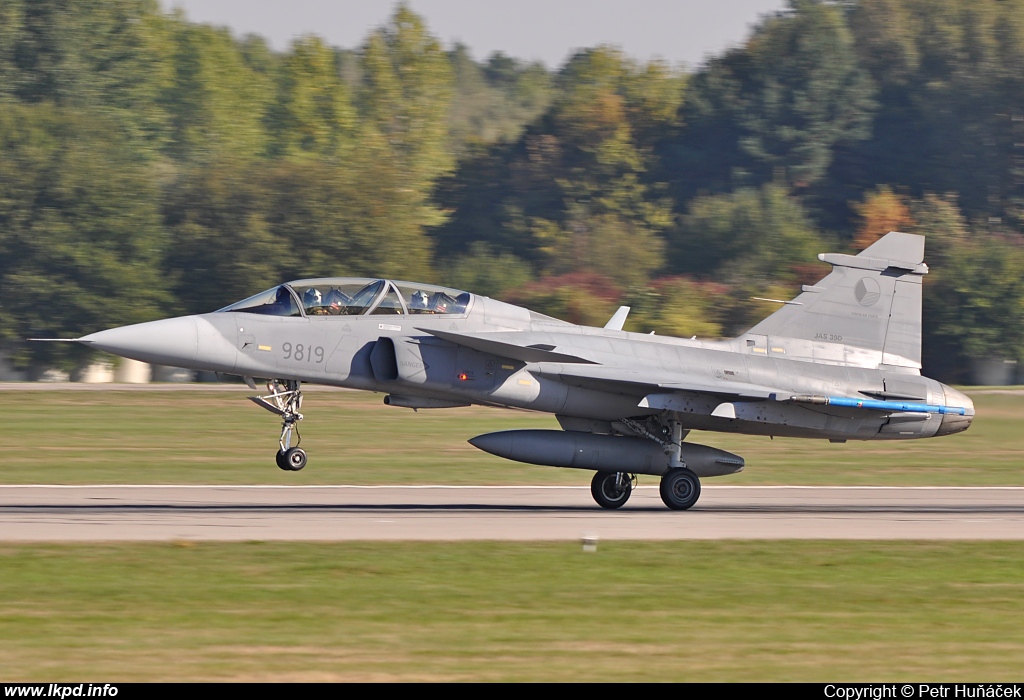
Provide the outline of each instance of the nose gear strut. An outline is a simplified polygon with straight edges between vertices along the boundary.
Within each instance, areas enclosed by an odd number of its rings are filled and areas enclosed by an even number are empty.
[[[268,395],[247,397],[252,401],[267,410],[282,417],[282,428],[279,443],[279,450],[276,457],[277,465],[284,471],[299,471],[306,465],[307,459],[306,453],[297,445],[302,441],[296,424],[303,419],[303,415],[299,413],[302,403],[301,383],[293,380],[268,379],[267,384]],[[293,431],[296,439],[296,447],[291,445]]]

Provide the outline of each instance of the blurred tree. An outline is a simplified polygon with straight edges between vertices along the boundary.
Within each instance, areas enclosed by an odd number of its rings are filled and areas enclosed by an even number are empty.
[[[438,261],[439,268],[439,280],[447,285],[493,298],[504,299],[509,293],[514,294],[533,280],[533,271],[525,261],[511,254],[502,252],[483,242],[476,242],[464,253],[454,255],[449,259]]]
[[[168,315],[170,303],[158,266],[164,243],[158,215],[158,195],[150,169],[140,152],[132,148],[119,123],[84,110],[68,110],[41,103],[37,105],[6,105],[0,112],[0,333],[9,342],[33,336],[74,337],[115,325],[123,325]],[[20,345],[15,357],[20,364],[36,361],[74,363],[83,350],[62,344]]]
[[[364,146],[343,167],[325,161],[233,159],[203,164],[188,171],[169,191],[163,210],[172,243],[164,265],[177,297],[189,312],[209,311],[289,279],[341,275],[400,277],[414,280],[431,278],[429,242],[415,216],[405,216],[418,202],[414,195],[393,184],[399,177],[379,151]]]
[[[769,184],[758,190],[742,189],[731,194],[701,196],[692,201],[688,212],[671,232],[669,238],[672,254],[670,265],[673,271],[712,277],[726,281],[740,281],[762,287],[767,283],[792,284],[811,281],[821,268],[809,262],[825,249],[825,244],[798,200],[788,194],[783,185]]]
[[[159,96],[168,79],[163,19],[154,0],[3,0],[0,4],[0,93],[31,103],[50,101],[66,107],[88,108],[94,113],[116,121],[125,136],[159,147],[164,135],[166,116],[159,103]]]
[[[919,197],[930,191],[958,192],[961,204],[971,218],[993,219],[993,223],[1008,217],[1018,229],[1024,222],[1024,86],[1024,3],[995,0],[860,0],[851,7],[850,22],[855,35],[860,59],[880,86],[880,105],[871,140],[838,154],[831,181],[865,189],[878,182],[899,182],[907,186],[912,196]]]
[[[684,80],[657,62],[640,68],[614,49],[600,48],[581,52],[568,61],[557,79],[557,96],[546,114],[529,128],[516,144],[475,151],[460,173],[441,189],[441,200],[456,210],[455,220],[435,233],[441,255],[465,248],[474,240],[488,240],[529,261],[547,275],[590,269],[626,285],[642,283],[663,263],[663,244],[660,234],[670,223],[670,205],[661,192],[661,187],[646,178],[659,123],[666,128],[674,122]]]
[[[909,231],[915,223],[903,198],[898,195],[888,186],[882,185],[872,192],[866,193],[862,203],[854,207],[862,219],[862,223],[855,236],[854,247],[858,250],[863,250],[872,244],[889,231]]]
[[[527,64],[497,51],[487,59],[484,69],[484,76],[490,86],[501,91],[512,99],[512,107],[516,112],[513,116],[516,120],[531,121],[530,115],[537,116],[549,105],[553,97],[554,77],[542,63],[534,62]]]
[[[458,43],[448,54],[454,72],[455,92],[449,123],[450,146],[456,154],[463,156],[472,146],[513,140],[519,136],[526,124],[540,116],[550,103],[553,96],[553,77],[540,63],[524,64],[501,53],[494,53],[483,65],[475,62],[464,45]]]
[[[683,277],[671,277],[654,280],[650,285],[633,290],[624,298],[623,303],[632,307],[624,330],[644,333],[655,332],[659,334],[680,337],[696,336],[713,339],[723,336],[723,328],[716,318],[722,296],[726,294],[725,285],[715,283],[702,283]]]
[[[890,86],[907,86],[920,68],[921,58],[918,41],[922,31],[921,22],[922,18],[906,0],[858,0],[849,4],[849,24],[855,38],[855,46],[860,62],[883,89]]]
[[[527,258],[517,237],[512,235],[513,227],[505,224],[512,219],[519,224],[514,230],[522,229],[522,213],[513,205],[508,176],[508,164],[512,157],[513,146],[502,142],[490,145],[468,144],[457,170],[450,176],[439,180],[434,195],[435,201],[450,213],[450,222],[428,231],[434,243],[438,267],[444,268],[447,260],[457,259],[465,255],[476,242],[483,242],[495,252],[517,251],[518,258]]]
[[[1019,240],[985,236],[958,247],[957,252],[926,286],[924,358],[928,370],[949,380],[968,381],[971,360],[1002,359],[1024,360],[1024,278],[1020,273],[1024,268],[1024,251]]]
[[[940,196],[927,194],[922,199],[910,201],[910,212],[915,223],[906,231],[926,236],[926,260],[931,270],[924,279],[922,361],[927,374],[953,381],[968,381],[969,356],[965,344],[964,328],[957,326],[968,317],[961,308],[964,298],[957,290],[968,257],[973,255],[977,241],[972,241],[968,225],[959,208],[955,195]]]
[[[238,48],[245,64],[253,71],[261,75],[272,75],[278,64],[278,55],[273,52],[265,39],[259,35],[247,34],[238,43]]]
[[[271,195],[263,181],[264,168],[249,160],[230,160],[226,159],[195,166],[187,171],[166,193],[163,204],[165,223],[171,240],[163,265],[178,301],[188,313],[206,313],[282,282],[284,269],[296,266],[293,242],[272,233],[266,218],[266,202]]]
[[[243,158],[266,152],[268,141],[263,119],[274,95],[272,76],[254,68],[250,61],[254,53],[252,45],[240,46],[227,31],[187,23],[180,15],[168,21],[168,28],[171,44],[171,82],[161,94],[161,102],[169,117],[168,152],[179,161],[215,161],[228,154]]]
[[[956,255],[958,250],[969,241],[968,225],[959,207],[956,195],[950,194],[942,196],[926,192],[925,197],[910,202],[909,217],[911,221],[906,231],[926,236],[926,259],[930,265],[943,267]]]
[[[313,157],[343,160],[354,144],[357,119],[349,94],[349,88],[341,79],[336,53],[314,36],[294,41],[290,51],[280,63],[276,101],[270,105],[265,120],[269,134],[268,154],[272,156]]]
[[[604,325],[615,311],[622,293],[613,280],[593,273],[578,272],[554,277],[542,278],[508,295],[508,301],[567,322],[600,327]]]
[[[665,145],[663,160],[678,196],[684,200],[701,190],[719,191],[783,178],[791,188],[803,189],[823,178],[838,144],[866,139],[870,134],[874,87],[868,75],[858,64],[853,41],[840,7],[820,0],[791,0],[789,10],[770,17],[761,23],[745,45],[709,62],[691,81],[681,116],[687,127]]]
[[[15,99],[15,87],[17,83],[18,73],[15,61],[15,57],[17,42],[24,19],[24,0],[0,0],[0,104]]]
[[[404,202],[415,211],[403,213],[422,226],[438,225],[444,221],[446,214],[430,200],[436,180],[452,171],[455,163],[448,139],[448,119],[454,92],[452,67],[437,40],[429,34],[422,19],[404,5],[400,5],[388,25],[372,33],[361,54],[362,85],[359,100],[360,123],[364,133],[363,140],[377,157],[386,159],[390,174],[395,177],[394,186],[411,194]]]
[[[189,311],[208,310],[287,279],[336,275],[386,276],[430,279],[431,247],[423,226],[438,223],[444,214],[430,201],[435,179],[451,167],[445,120],[450,102],[451,72],[445,55],[417,16],[401,6],[388,26],[374,33],[360,54],[355,89],[343,76],[345,56],[312,37],[297,41],[285,56],[270,59],[251,39],[241,45],[217,36],[230,69],[212,85],[203,63],[216,52],[198,46],[188,32],[180,39],[185,50],[179,57],[179,75],[191,100],[179,110],[183,122],[202,127],[193,138],[186,128],[184,137],[202,148],[168,192],[163,213],[174,244],[165,265]],[[218,109],[236,99],[248,99],[245,93],[222,100],[220,90],[256,75],[247,115],[261,119],[232,142],[220,138]],[[276,80],[276,94],[266,88]]]
[[[664,240],[647,226],[645,221],[615,213],[589,214],[571,205],[565,229],[570,235],[567,245],[554,249],[551,256],[555,269],[590,271],[609,277],[622,286],[635,286],[647,282],[652,274],[662,266],[664,261]]]
[[[288,241],[294,250],[295,267],[284,269],[285,277],[328,275],[382,276],[416,280],[432,279],[430,239],[423,233],[420,193],[404,188],[403,171],[388,158],[390,151],[386,144],[364,142],[345,165],[339,166],[325,163],[307,164],[280,162],[267,170],[264,180],[270,195],[266,202],[267,220],[274,234]]]

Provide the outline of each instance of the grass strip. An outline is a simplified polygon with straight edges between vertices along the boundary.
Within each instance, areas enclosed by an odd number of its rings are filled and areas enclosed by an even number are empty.
[[[299,425],[311,462],[301,473],[284,473],[273,464],[280,422],[243,399],[246,391],[227,387],[222,391],[33,391],[20,394],[10,420],[19,447],[8,450],[0,470],[0,483],[361,484],[589,484],[591,472],[524,465],[488,455],[468,445],[466,439],[485,432],[519,428],[559,428],[552,415],[479,407],[415,412],[383,405],[380,394],[310,390],[303,409],[307,418]],[[1024,395],[986,394],[977,396],[978,418],[964,434],[926,440],[832,443],[822,440],[785,439],[693,432],[687,439],[743,454],[748,463],[744,473],[709,481],[722,484],[933,485],[1024,485],[1019,456],[1024,450]],[[641,483],[656,483],[656,479],[641,477]]]
[[[16,545],[0,546],[0,670],[5,681],[511,681],[954,681],[1019,682],[1024,655],[1024,543],[747,541],[653,543],[601,542],[596,553],[584,553],[578,544],[514,543],[313,543]]]

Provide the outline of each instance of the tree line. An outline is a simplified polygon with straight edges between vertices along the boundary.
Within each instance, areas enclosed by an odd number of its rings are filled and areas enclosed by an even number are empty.
[[[0,344],[21,364],[78,364],[86,359],[77,348],[20,342],[31,335],[69,336],[174,314],[212,310],[287,279],[335,275],[382,276],[438,282],[513,301],[571,321],[602,324],[619,303],[634,307],[627,330],[713,337],[737,333],[774,309],[750,297],[788,298],[827,272],[816,253],[861,250],[890,229],[926,234],[930,273],[925,282],[925,365],[934,376],[964,381],[971,358],[1024,359],[1024,0],[791,0],[788,9],[762,19],[744,43],[692,70],[635,61],[607,45],[582,50],[555,70],[496,54],[477,62],[463,46],[444,48],[419,16],[403,5],[356,49],[338,49],[310,35],[275,53],[263,39],[192,23],[180,12],[163,13],[153,0],[0,0]]]

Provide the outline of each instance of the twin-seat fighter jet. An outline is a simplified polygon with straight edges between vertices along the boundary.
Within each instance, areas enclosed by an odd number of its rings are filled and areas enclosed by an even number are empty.
[[[973,401],[960,392],[921,375],[921,313],[924,237],[892,231],[858,255],[822,254],[833,271],[747,332],[731,340],[684,339],[622,331],[629,308],[623,306],[603,328],[574,325],[514,305],[444,287],[383,279],[328,278],[291,281],[211,313],[169,319],[105,330],[75,340],[88,346],[140,361],[243,376],[255,390],[255,378],[265,378],[268,393],[250,399],[283,419],[276,464],[294,472],[306,466],[306,453],[293,442],[301,413],[303,382],[382,392],[387,405],[420,409],[483,405],[553,412],[563,430],[515,430],[479,435],[468,441],[477,448],[508,459],[535,464],[593,470],[592,495],[601,508],[618,509],[629,499],[637,474],[661,476],[660,495],[669,509],[686,510],[698,502],[700,478],[740,472],[745,460],[726,451],[684,441],[691,429],[829,440],[896,440],[947,435],[968,429],[974,415]]]

